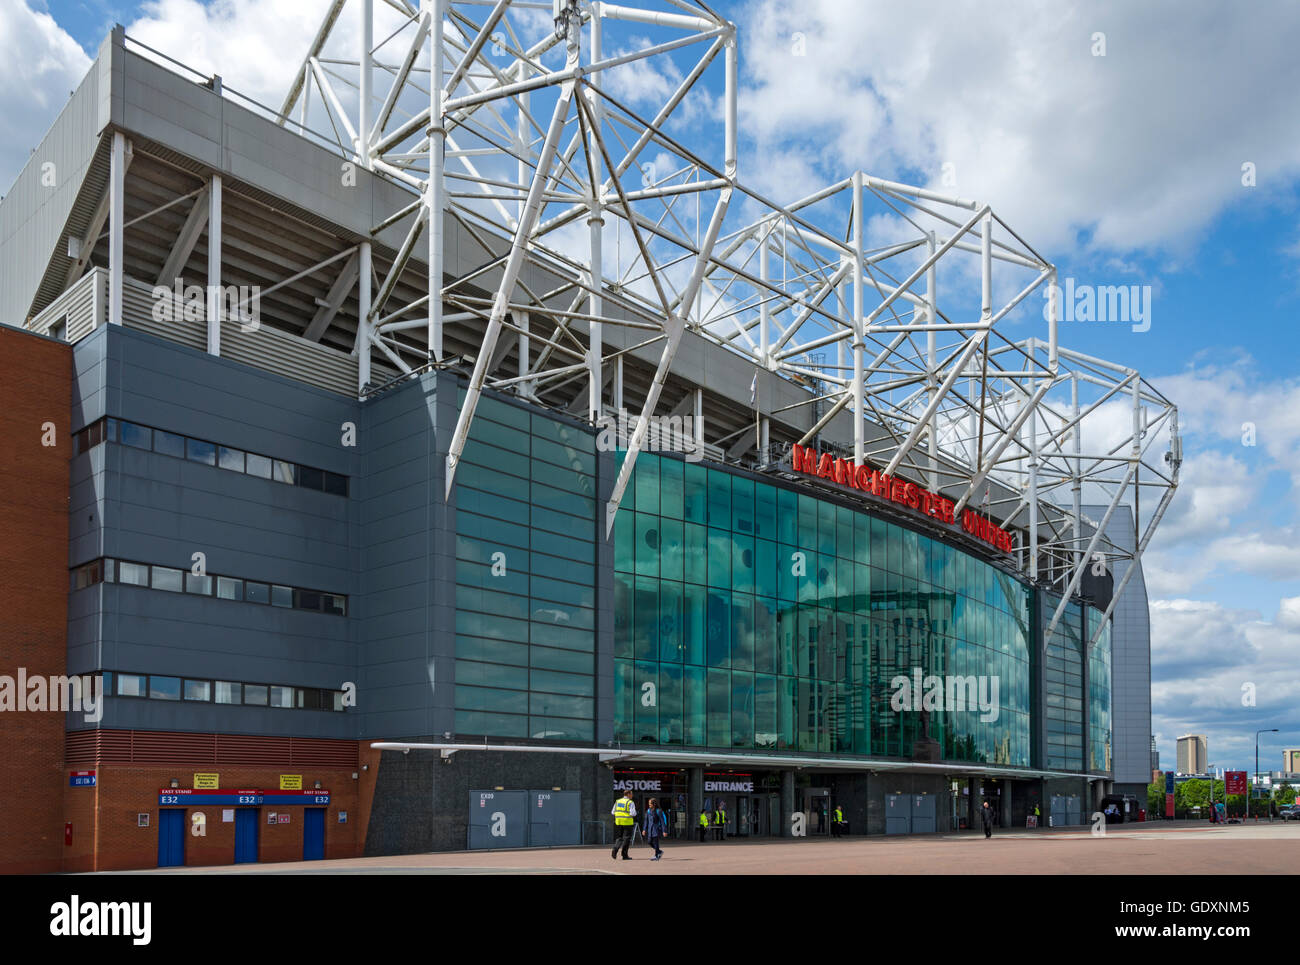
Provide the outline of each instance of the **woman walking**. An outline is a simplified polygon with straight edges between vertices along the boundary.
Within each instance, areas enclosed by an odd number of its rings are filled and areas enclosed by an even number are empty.
[[[662,856],[662,851],[660,845],[660,840],[666,830],[667,824],[665,813],[657,806],[657,800],[653,798],[649,800],[647,809],[643,818],[642,836],[649,841],[655,852],[653,860],[658,861]]]

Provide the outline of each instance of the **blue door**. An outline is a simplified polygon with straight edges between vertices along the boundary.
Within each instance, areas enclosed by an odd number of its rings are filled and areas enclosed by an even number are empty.
[[[184,866],[185,816],[186,812],[183,808],[159,809],[158,833],[158,867]]]
[[[304,817],[303,860],[319,860],[323,858],[324,848],[325,808],[306,808]]]
[[[236,810],[235,845],[235,863],[254,863],[258,861],[258,840],[260,813],[260,809],[254,808],[242,808]]]

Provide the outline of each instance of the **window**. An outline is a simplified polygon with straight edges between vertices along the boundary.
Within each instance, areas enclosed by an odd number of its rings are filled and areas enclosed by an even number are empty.
[[[264,583],[259,583],[248,580],[245,584],[245,600],[249,602],[262,603],[269,603],[269,586]]]
[[[154,451],[164,455],[183,459],[185,452],[185,440],[183,436],[170,433],[160,430],[155,430],[153,434],[154,444]]]
[[[269,688],[270,692],[270,707],[291,708],[294,706],[294,689],[290,687],[273,685]]]
[[[346,616],[346,597],[336,594],[327,594],[322,594],[323,609],[325,613],[341,616]]]
[[[246,458],[246,470],[248,474],[269,480],[272,476],[272,461],[267,457],[251,453],[247,453]]]
[[[146,694],[146,679],[145,675],[127,674],[117,674],[117,696],[142,697]]]
[[[185,701],[198,701],[205,702],[210,701],[212,685],[210,681],[185,679],[184,684],[183,695]]]
[[[73,570],[71,590],[77,590],[85,588],[103,581],[103,560],[95,560]]]
[[[126,445],[142,449],[151,449],[151,432],[149,428],[121,420],[120,425],[121,442]]]
[[[240,683],[225,681],[215,681],[214,686],[215,702],[219,704],[240,704],[242,700],[242,687]]]
[[[293,592],[293,608],[317,611],[321,610],[322,594],[315,591],[296,589]]]
[[[326,471],[324,473],[324,491],[333,495],[337,495],[346,497],[348,494],[348,478],[342,475]]]
[[[303,466],[299,466],[297,472],[297,484],[302,487],[317,490],[324,490],[324,472],[321,470]]]
[[[296,467],[293,463],[282,460],[273,460],[272,478],[276,481],[288,484],[294,484]]]
[[[271,590],[271,605],[279,607],[292,607],[294,604],[294,593],[291,587],[279,585],[272,585]]]
[[[268,688],[266,685],[254,684],[244,684],[244,704],[249,705],[266,706],[268,702]]]
[[[212,593],[212,577],[207,575],[196,575],[191,572],[185,572],[185,589],[187,593],[210,596]]]
[[[149,697],[153,699],[180,700],[181,681],[179,677],[149,675]]]
[[[147,587],[149,583],[149,567],[145,565],[123,561],[118,562],[118,582],[123,584]]]
[[[216,446],[210,443],[197,440],[187,439],[186,455],[189,460],[212,466],[216,466]]]
[[[182,592],[182,572],[178,569],[152,566],[152,588],[172,592]]]
[[[221,599],[236,600],[243,600],[243,581],[227,577],[217,577],[216,592],[217,597]]]
[[[241,450],[220,446],[218,450],[218,464],[221,468],[241,473],[245,471],[245,453]]]

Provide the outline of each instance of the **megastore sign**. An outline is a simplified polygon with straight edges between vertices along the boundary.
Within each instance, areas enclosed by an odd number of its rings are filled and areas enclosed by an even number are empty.
[[[954,517],[954,502],[898,477],[892,477],[879,470],[795,444],[791,451],[791,468],[795,471],[885,499],[947,524],[956,526],[958,522]],[[1015,550],[1011,534],[981,514],[969,509],[963,509],[959,523],[966,533],[1008,554]]]

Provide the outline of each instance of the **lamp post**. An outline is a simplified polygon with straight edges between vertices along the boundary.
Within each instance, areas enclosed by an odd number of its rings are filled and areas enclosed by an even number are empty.
[[[1215,777],[1215,765],[1207,763],[1206,767],[1206,771],[1209,777],[1210,791],[1209,802],[1210,800],[1211,823],[1217,823],[1217,815],[1215,811],[1214,801],[1215,787],[1214,789]],[[1226,802],[1226,787],[1225,789],[1225,804]]]
[[[1247,803],[1247,817],[1249,817],[1251,800],[1254,796],[1253,792],[1255,783],[1258,779],[1258,738],[1261,733],[1270,732],[1278,732],[1277,728],[1257,730],[1255,736],[1255,770],[1248,788]]]

